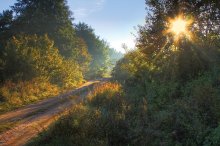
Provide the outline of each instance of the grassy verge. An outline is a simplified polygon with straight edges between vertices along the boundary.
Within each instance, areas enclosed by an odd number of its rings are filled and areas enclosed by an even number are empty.
[[[6,82],[5,84],[0,87],[0,112],[1,114],[5,112],[10,111],[15,109],[40,100],[55,96],[61,93],[62,91],[62,89],[56,85],[50,83],[50,82],[41,79],[37,79],[37,78],[30,81],[21,81],[17,83],[14,83],[10,81]]]
[[[0,133],[4,132],[11,129],[12,127],[16,126],[19,122],[18,121],[14,121],[12,122],[0,123]]]
[[[119,124],[121,122],[125,120],[123,115],[126,109],[122,109],[126,104],[123,99],[120,85],[112,83],[106,83],[101,85],[97,85],[93,91],[89,94],[87,98],[84,102],[73,107],[72,111],[67,115],[63,117],[51,126],[50,126],[48,130],[43,132],[36,138],[26,145],[29,146],[39,146],[37,145],[46,146],[85,146],[83,145],[90,146],[101,146],[108,145],[109,141],[109,136],[113,134],[113,125],[109,125],[109,122],[111,122],[111,119]],[[119,111],[114,110],[116,105],[120,107]],[[109,112],[111,114],[108,116],[106,116],[105,111]]]

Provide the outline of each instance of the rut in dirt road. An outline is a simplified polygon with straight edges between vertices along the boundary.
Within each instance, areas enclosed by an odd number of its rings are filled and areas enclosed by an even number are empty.
[[[35,104],[29,105],[23,108],[19,109],[15,111],[9,112],[0,116],[0,123],[11,122],[18,122],[18,124],[13,128],[7,131],[0,134],[0,146],[20,146],[24,145],[31,139],[36,136],[45,129],[52,123],[70,110],[72,106],[78,103],[87,95],[89,90],[96,84],[104,82],[104,81],[97,80],[95,81],[91,81],[86,83],[82,86],[72,91],[62,95],[52,98],[44,100]],[[75,99],[68,98],[72,95],[76,95],[77,93],[78,97]]]

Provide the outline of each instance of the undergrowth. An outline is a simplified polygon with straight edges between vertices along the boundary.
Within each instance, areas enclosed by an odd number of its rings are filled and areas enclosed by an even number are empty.
[[[34,102],[47,98],[52,97],[57,95],[62,91],[61,88],[56,85],[52,84],[48,81],[40,78],[35,78],[30,81],[20,81],[16,83],[11,82],[13,81],[8,81],[3,84],[0,88],[0,113],[4,112],[23,106],[28,104]]]

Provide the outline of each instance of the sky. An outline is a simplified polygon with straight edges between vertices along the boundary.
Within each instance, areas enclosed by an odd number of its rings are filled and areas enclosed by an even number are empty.
[[[135,44],[135,38],[136,32],[135,28],[138,25],[143,25],[145,21],[145,17],[146,13],[145,8],[145,0],[67,0],[70,9],[73,13],[74,20],[73,23],[84,22],[89,25],[94,29],[96,34],[109,43],[110,47],[114,48],[119,51],[124,52],[122,48],[122,44],[124,43],[130,48],[134,48]],[[16,2],[16,0],[1,0],[0,7],[0,12],[8,8]]]

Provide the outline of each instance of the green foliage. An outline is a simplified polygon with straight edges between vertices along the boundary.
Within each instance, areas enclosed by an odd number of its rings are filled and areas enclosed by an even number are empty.
[[[42,37],[32,36],[17,36],[19,37],[14,37],[10,40],[9,40],[5,49],[4,55],[5,67],[5,76],[8,76],[9,78],[18,79],[16,80],[24,79],[28,80],[36,76],[43,76],[47,77],[49,76],[49,72],[59,64],[61,58],[58,53],[58,50],[53,47],[53,42],[49,40],[47,36]]]
[[[109,69],[112,70],[116,64],[117,62],[118,61],[123,58],[124,54],[123,56],[123,53],[119,52],[113,48],[110,48],[109,51],[110,62],[109,65],[110,66]]]
[[[207,138],[205,142],[204,143],[205,146],[218,146],[220,142],[220,126],[218,126],[218,127],[212,130],[210,134]]]
[[[167,0],[163,1],[146,0],[148,7],[149,11],[149,15],[147,15],[146,24],[139,27],[139,35],[137,39],[137,45],[138,49],[146,55],[148,61],[161,71],[157,73],[165,80],[175,79],[179,80],[184,81],[197,76],[202,72],[210,68],[219,61],[219,51],[218,46],[219,38],[215,35],[220,33],[216,23],[219,21],[212,17],[212,15],[218,18],[220,17],[217,6],[220,3],[212,1],[208,2],[202,1],[191,1],[185,0],[180,2]],[[191,40],[183,36],[176,40],[174,35],[167,32],[169,25],[168,20],[180,16],[178,15],[183,15],[185,20],[191,20],[194,22],[187,28],[191,33]],[[208,14],[205,17],[204,13]],[[209,10],[213,11],[211,14]]]
[[[26,34],[31,35],[35,34],[39,35],[43,35],[48,34],[49,37],[53,40],[54,40],[55,45],[59,50],[62,55],[66,57],[71,57],[71,53],[75,46],[75,35],[74,30],[72,26],[72,21],[71,14],[65,0],[46,0],[42,1],[34,0],[26,1],[28,0],[17,0],[17,4],[16,2],[12,8],[13,12],[15,12],[16,16],[14,21],[14,25],[11,27],[11,31],[15,34],[25,33]]]
[[[147,111],[144,117],[146,119],[146,127],[142,127],[146,130],[141,136],[145,137],[145,141],[143,145],[161,145],[159,144],[168,145],[203,145],[215,143],[217,145],[218,138],[218,133],[211,132],[217,127],[220,120],[219,117],[219,112],[220,102],[219,98],[220,94],[219,85],[219,81],[220,73],[216,69],[212,71],[201,75],[196,79],[187,82],[185,85],[180,82],[168,81],[164,82],[154,81],[147,81],[145,76],[140,77],[142,80],[133,79],[133,80],[127,79],[124,88],[126,92],[126,97],[130,99],[141,101],[142,97],[146,97],[147,103]],[[138,110],[138,112],[142,112],[137,107],[131,110]],[[139,118],[134,115],[129,118]],[[213,139],[210,137],[215,137]],[[203,142],[207,141],[207,143]]]
[[[54,42],[54,47],[60,51],[56,52],[63,57],[73,60],[72,62],[77,62],[80,66],[80,71],[86,72],[84,74],[88,71],[88,66],[92,56],[88,52],[87,47],[83,40],[79,39],[76,35],[72,22],[71,14],[65,0],[58,0],[52,1],[48,0],[42,1],[30,0],[32,1],[19,0],[12,6],[12,10],[4,11],[1,15],[0,19],[1,25],[0,35],[1,33],[0,42],[2,42],[1,48],[1,52],[6,46],[6,42],[14,36],[21,34],[24,36],[30,36],[34,35],[41,36],[46,35]],[[13,16],[13,13],[17,15]]]
[[[219,79],[220,75],[219,68],[219,37],[215,34],[219,34],[215,20],[211,15],[219,17],[217,5],[220,3],[212,1],[208,2],[202,1],[156,1],[146,0],[150,12],[147,18],[146,25],[139,28],[139,36],[137,39],[137,45],[138,49],[125,55],[125,57],[119,61],[114,69],[113,78],[122,84],[127,98],[140,101],[144,96],[148,104],[145,116],[147,120],[145,129],[141,136],[145,137],[145,141],[143,145],[166,145],[164,146],[175,145],[181,146],[188,145],[218,145],[219,138],[218,129],[220,120],[219,118],[220,96]],[[164,33],[167,29],[167,19],[175,17],[182,13],[185,17],[194,17],[193,25],[188,29],[193,30],[193,39],[189,40],[183,37],[177,42],[175,42],[172,35]],[[214,22],[209,26],[204,21]],[[201,14],[207,13],[206,17]],[[213,13],[209,13],[211,9]]]
[[[2,55],[2,50],[4,45],[6,44],[6,40],[11,36],[11,32],[9,32],[9,30],[12,24],[13,20],[13,11],[7,10],[5,12],[4,10],[1,14],[0,12],[0,44],[1,42],[0,48],[0,52]]]
[[[135,74],[136,74],[142,70],[143,68],[147,69],[147,66],[149,66],[146,59],[146,56],[142,53],[138,51],[133,51],[126,54],[125,55],[122,59],[118,61],[114,69],[112,74],[115,79],[119,81],[124,82],[128,79],[130,79],[128,80],[134,79]],[[147,71],[146,69],[146,71],[145,74]]]
[[[86,24],[84,23],[80,23],[76,25],[75,24],[76,33],[79,38],[83,39],[88,47],[88,51],[91,55],[92,56],[92,60],[90,64],[90,71],[87,75],[89,79],[90,78],[102,77],[107,73],[110,59],[109,53],[110,49],[106,41],[100,39],[99,37],[95,35],[94,30]]]
[[[84,82],[83,75],[79,66],[79,64],[78,64],[72,60],[63,60],[61,67],[60,65],[60,69],[58,73],[58,74],[55,75],[56,80],[55,82],[56,84],[58,78],[58,83],[60,82],[63,87],[69,88],[73,88],[73,87],[75,88]]]
[[[87,47],[88,48],[84,40],[79,38],[77,41],[76,47],[72,52],[72,57],[71,57],[72,59],[78,61],[76,62],[80,65],[80,69],[83,73],[85,77],[86,75],[89,71],[89,66],[92,59],[91,54],[90,55],[88,51]]]
[[[43,77],[50,80],[51,82],[68,87],[75,87],[83,81],[82,73],[77,63],[71,60],[64,60],[62,56],[59,54],[58,49],[54,47],[53,41],[50,40],[46,35],[41,37],[35,36],[23,36],[13,37],[10,41],[9,40],[5,49],[4,56],[3,60],[5,61],[4,70],[4,79],[11,79],[15,81],[22,80],[29,80],[35,77]]]

